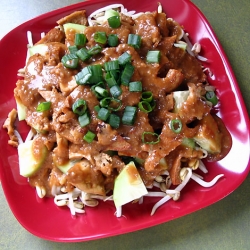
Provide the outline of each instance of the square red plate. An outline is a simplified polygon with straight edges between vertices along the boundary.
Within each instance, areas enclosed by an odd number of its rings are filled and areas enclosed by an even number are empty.
[[[35,190],[29,186],[26,179],[19,175],[17,151],[7,144],[8,137],[6,131],[1,128],[0,133],[1,146],[0,173],[2,185],[6,198],[13,213],[17,219],[28,231],[37,236],[48,240],[65,242],[84,241],[117,235],[142,229],[172,220],[198,210],[214,203],[225,197],[237,188],[245,179],[249,171],[249,119],[234,75],[222,48],[209,24],[203,14],[189,0],[170,0],[162,2],[163,9],[167,16],[173,18],[183,25],[185,29],[190,35],[192,42],[199,42],[202,47],[202,55],[208,58],[210,62],[203,66],[208,66],[214,74],[208,81],[217,88],[220,101],[220,110],[218,114],[223,120],[232,136],[233,144],[231,151],[224,159],[216,163],[207,164],[209,172],[204,179],[208,181],[218,174],[222,173],[226,176],[211,188],[203,188],[191,180],[182,192],[180,201],[170,201],[158,209],[155,215],[150,216],[151,210],[157,199],[147,198],[142,205],[136,204],[125,205],[123,211],[124,217],[116,218],[114,205],[111,201],[101,202],[99,206],[94,208],[86,208],[86,214],[72,217],[68,209],[56,207],[53,203],[53,199],[39,199],[36,195]],[[0,42],[0,80],[1,84],[0,103],[0,121],[1,127],[10,110],[15,107],[13,92],[17,78],[17,70],[24,66],[26,54],[27,40],[26,33],[29,29],[34,34],[34,40],[38,40],[41,32],[46,32],[56,25],[56,21],[62,17],[76,10],[86,9],[88,14],[97,9],[117,2],[112,0],[108,1],[95,0],[77,4],[47,13],[31,20],[19,26],[6,35]],[[152,11],[157,10],[158,0],[146,0],[142,1],[126,0],[120,0],[128,10],[145,11]],[[26,127],[22,122],[20,127],[22,136],[28,131]]]

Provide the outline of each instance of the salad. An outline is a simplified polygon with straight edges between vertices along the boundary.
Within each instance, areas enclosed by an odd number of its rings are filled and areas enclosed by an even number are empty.
[[[41,40],[34,44],[28,31],[29,45],[25,67],[18,72],[19,77],[14,92],[17,108],[12,110],[4,124],[10,137],[9,144],[18,148],[20,174],[28,179],[31,186],[35,188],[39,197],[53,197],[56,205],[69,207],[72,214],[85,213],[85,206],[97,206],[99,201],[114,202],[117,217],[122,216],[122,206],[132,202],[143,202],[144,197],[151,196],[160,198],[152,209],[151,215],[160,206],[170,199],[179,200],[180,192],[191,179],[206,187],[214,185],[223,175],[218,175],[210,182],[205,182],[195,169],[206,174],[207,170],[202,160],[218,161],[227,155],[232,145],[231,137],[223,122],[214,112],[219,102],[214,87],[208,84],[206,73],[209,69],[203,67],[202,62],[208,60],[200,55],[200,44],[191,44],[183,27],[164,13],[160,4],[155,12],[137,13],[127,10],[122,4],[116,4],[100,9],[89,15],[82,9],[58,20],[57,26],[42,36]],[[32,129],[24,141],[14,126],[17,119],[26,121]]]

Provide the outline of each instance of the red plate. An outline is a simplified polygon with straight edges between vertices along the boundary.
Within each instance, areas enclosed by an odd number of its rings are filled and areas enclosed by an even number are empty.
[[[202,46],[202,55],[210,59],[207,65],[215,75],[208,81],[217,88],[219,97],[221,102],[219,114],[227,126],[233,138],[233,146],[229,154],[221,162],[207,164],[210,172],[204,178],[208,181],[218,174],[222,173],[226,176],[211,188],[204,188],[191,181],[183,190],[179,202],[170,201],[156,211],[156,215],[150,216],[151,210],[157,199],[145,198],[143,205],[133,204],[125,205],[123,211],[124,217],[116,218],[114,205],[111,201],[105,202],[94,208],[86,208],[86,214],[72,217],[68,209],[56,207],[53,203],[53,199],[38,199],[34,189],[29,186],[26,178],[19,176],[17,150],[7,145],[8,137],[6,131],[1,128],[0,133],[1,146],[0,175],[4,192],[10,207],[17,220],[30,232],[39,237],[49,240],[66,242],[85,241],[121,234],[150,227],[189,214],[214,203],[225,197],[237,188],[245,179],[249,171],[249,119],[235,77],[219,42],[203,14],[189,0],[170,0],[161,2],[168,17],[172,17],[182,24],[190,35],[192,42],[199,42]],[[0,119],[1,127],[10,110],[15,107],[13,92],[17,78],[16,74],[18,69],[24,66],[27,42],[26,34],[27,30],[32,31],[35,41],[39,39],[41,32],[47,31],[54,27],[58,19],[76,10],[86,9],[88,14],[105,5],[116,3],[116,1],[94,1],[80,3],[44,14],[21,25],[13,30],[0,41],[0,80],[1,84],[0,103]],[[145,11],[153,11],[157,9],[157,0],[144,0],[143,2],[131,0],[120,0],[128,10]],[[22,123],[20,127],[23,136],[27,131],[26,126]]]

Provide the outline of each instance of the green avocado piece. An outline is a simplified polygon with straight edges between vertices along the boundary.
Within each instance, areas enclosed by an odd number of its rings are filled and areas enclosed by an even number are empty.
[[[66,37],[66,39],[69,39],[69,35],[71,32],[71,30],[74,30],[75,33],[83,33],[86,27],[86,26],[78,24],[72,23],[67,23],[63,25],[64,30]]]
[[[188,90],[186,91],[177,91],[173,92],[173,97],[175,101],[174,110],[175,113],[178,113],[178,111],[186,100],[187,100],[188,97],[190,92]]]
[[[45,55],[48,49],[48,46],[45,44],[39,44],[35,45],[29,48],[29,56],[36,55],[34,54],[39,54],[43,56]]]
[[[72,167],[78,162],[81,160],[75,161],[77,160],[74,161],[70,160],[72,161],[68,161],[66,164],[58,166],[57,167],[65,174],[66,174],[68,170]]]
[[[46,146],[44,144],[38,143],[37,143],[35,139],[34,140],[28,141],[23,143],[18,146],[19,168],[20,174],[21,175],[25,177],[29,177],[36,173],[40,168],[43,164],[48,154],[48,150]],[[34,153],[35,151],[39,151],[39,157],[35,156]]]
[[[119,174],[115,180],[114,186],[113,195],[114,202],[116,207],[119,207],[134,200],[138,199],[143,196],[147,194],[148,192],[145,186],[135,165],[134,162],[129,162]]]
[[[25,120],[26,118],[27,107],[17,98],[15,98],[16,102],[18,117],[19,121]]]

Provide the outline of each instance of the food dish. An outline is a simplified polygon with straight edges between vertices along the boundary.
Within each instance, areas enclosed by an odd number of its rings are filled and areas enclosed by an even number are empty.
[[[50,220],[49,218],[49,223],[53,224],[53,220],[57,221],[60,217],[65,222],[63,218],[68,218],[65,223],[70,223],[67,227],[71,233],[65,231],[64,236],[60,231],[60,227],[49,232],[44,231],[37,222],[39,229],[34,229],[34,223],[25,221],[24,215],[19,215],[26,211],[16,211],[14,202],[20,197],[30,204],[25,213],[30,213],[29,209],[33,210],[33,201],[37,202],[32,198],[34,194],[27,191],[28,200],[26,196],[26,189],[24,189],[25,196],[22,196],[22,193],[18,194],[18,191],[13,189],[17,184],[26,186],[25,181],[18,176],[17,164],[13,164],[14,176],[11,172],[1,169],[1,176],[4,189],[12,210],[19,220],[28,230],[41,237],[54,240],[70,241],[91,239],[135,230],[166,221],[172,218],[176,218],[185,214],[203,207],[214,202],[228,194],[236,188],[244,179],[248,171],[247,167],[249,156],[249,149],[248,136],[248,131],[246,117],[244,109],[235,104],[242,101],[234,78],[230,68],[219,45],[207,26],[202,26],[205,22],[204,17],[198,13],[196,9],[188,2],[182,1],[178,1],[168,7],[164,5],[166,13],[173,17],[185,26],[186,30],[190,31],[190,36],[195,40],[206,37],[204,44],[204,53],[216,63],[217,68],[212,69],[215,77],[211,83],[215,85],[220,92],[221,103],[225,103],[222,98],[230,98],[232,107],[221,107],[221,116],[227,121],[233,135],[235,144],[242,147],[242,154],[241,158],[244,162],[234,171],[234,166],[227,161],[232,161],[236,151],[234,146],[234,155],[226,158],[224,162],[220,163],[221,168],[211,171],[207,177],[208,179],[215,174],[225,170],[225,174],[227,177],[222,184],[224,189],[222,192],[220,185],[212,188],[211,190],[204,190],[191,184],[194,188],[195,192],[195,196],[192,196],[193,191],[186,193],[186,198],[177,203],[171,203],[166,214],[161,210],[160,215],[148,219],[147,206],[143,207],[144,212],[141,218],[136,217],[136,211],[129,213],[129,217],[133,218],[133,224],[130,218],[119,220],[113,218],[109,218],[109,224],[105,226],[105,213],[113,215],[113,210],[108,205],[98,209],[102,209],[102,215],[96,215],[95,211],[88,217],[78,218],[82,224],[79,224],[70,218],[65,214],[61,214],[61,211],[50,209],[55,212]],[[198,18],[199,27],[198,31],[193,28],[192,24],[189,28],[187,21],[178,19],[178,15],[175,10],[171,10],[174,5],[179,9],[185,8],[189,12],[193,11],[196,15],[191,16]],[[48,210],[48,204],[50,208],[50,203],[46,201],[39,206],[36,216],[43,217],[42,214]],[[239,123],[242,124],[240,128],[235,127],[235,124],[230,124],[231,115],[238,115]],[[14,152],[2,145],[2,152],[8,152],[8,156],[14,156],[8,158],[10,162],[15,156]],[[1,119],[5,119],[7,112],[7,108],[2,108]],[[226,94],[220,85],[221,80],[229,89]],[[92,223],[97,220],[103,222],[103,227],[98,223],[99,228]],[[25,36],[27,28],[22,35],[24,47],[26,43]],[[13,74],[7,74],[14,76],[17,69],[23,65],[19,65],[14,69]],[[6,105],[6,97],[2,96],[3,104],[0,106]],[[232,93],[232,89],[236,91],[236,102]],[[46,23],[49,17],[54,18],[49,15],[40,17],[42,19],[46,17]],[[6,159],[2,159],[4,166],[8,165]],[[87,223],[88,230],[84,231],[84,224]],[[17,193],[17,197],[14,199],[12,191]],[[224,72],[223,63],[224,61],[227,72]],[[42,26],[38,33],[46,29]],[[134,9],[128,6],[126,2],[126,8]],[[203,33],[198,33],[202,27]],[[147,5],[144,10],[150,9]],[[215,49],[215,46],[218,50],[218,55]],[[79,5],[74,7],[79,9]],[[10,67],[15,67],[15,63]],[[155,9],[153,5],[151,9]],[[245,131],[241,130],[245,127]],[[13,78],[13,83],[16,81]],[[90,219],[92,215],[94,218]],[[13,93],[11,88],[10,92]],[[3,42],[7,41],[7,38]],[[180,211],[178,208],[182,208]]]

